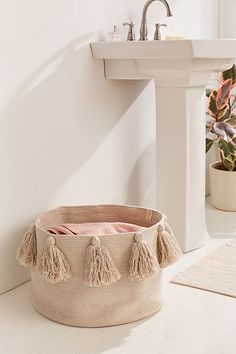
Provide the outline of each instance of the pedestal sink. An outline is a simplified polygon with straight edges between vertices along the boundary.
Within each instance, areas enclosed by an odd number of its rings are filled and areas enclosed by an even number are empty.
[[[101,42],[90,43],[94,59],[105,59],[105,74],[107,79],[154,79],[156,91],[156,106],[157,146],[156,150],[157,168],[157,208],[166,214],[178,240],[184,252],[200,247],[207,241],[208,237],[205,220],[205,86],[208,82],[210,73],[221,70],[224,64],[231,65],[234,57],[236,57],[236,40],[181,40],[177,41]]]

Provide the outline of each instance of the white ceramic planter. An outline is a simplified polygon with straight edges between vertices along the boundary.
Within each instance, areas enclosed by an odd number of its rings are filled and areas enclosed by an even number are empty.
[[[211,202],[213,206],[219,209],[226,211],[236,211],[236,172],[228,171],[221,170],[216,168],[222,162],[215,162],[209,166],[210,170],[210,180],[211,198]]]

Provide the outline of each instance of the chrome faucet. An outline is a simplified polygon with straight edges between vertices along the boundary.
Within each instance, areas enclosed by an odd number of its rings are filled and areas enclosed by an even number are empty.
[[[144,6],[142,13],[142,17],[140,29],[140,36],[139,40],[144,41],[148,40],[147,36],[148,32],[147,27],[147,11],[149,7],[154,1],[158,1],[162,2],[165,6],[167,11],[167,17],[169,17],[173,16],[169,5],[167,1],[165,0],[148,0]]]
[[[123,26],[128,26],[129,28],[129,30],[127,36],[127,41],[135,41],[134,23],[132,22],[125,22],[124,21]]]

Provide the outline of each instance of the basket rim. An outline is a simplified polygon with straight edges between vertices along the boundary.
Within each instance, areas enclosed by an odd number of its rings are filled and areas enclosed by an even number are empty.
[[[96,237],[121,236],[132,236],[140,232],[142,233],[154,229],[159,225],[165,221],[166,217],[163,213],[154,209],[150,208],[143,207],[131,205],[121,204],[86,204],[84,205],[69,205],[61,206],[51,209],[46,212],[43,212],[38,215],[35,222],[36,229],[43,233],[56,238],[61,239],[65,237],[74,239],[77,237],[87,238]],[[41,219],[50,213],[65,209],[74,210],[77,208],[86,208],[89,210],[95,209],[98,207],[102,207],[106,208],[113,207],[118,207],[122,209],[130,209],[134,210],[135,209],[148,213],[149,213],[152,217],[153,213],[160,217],[158,221],[151,225],[147,227],[142,227],[141,225],[141,230],[134,232],[126,232],[115,234],[110,234],[88,235],[89,234],[83,235],[84,234],[76,235],[70,235],[66,234],[60,235],[55,235],[49,232],[44,228],[40,225]]]

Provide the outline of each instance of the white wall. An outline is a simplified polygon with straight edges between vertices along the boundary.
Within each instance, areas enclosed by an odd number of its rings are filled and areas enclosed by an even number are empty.
[[[218,38],[236,38],[236,24],[235,20],[236,6],[236,0],[215,0],[209,1],[202,0],[202,4],[203,12],[205,6],[211,6],[214,1],[218,2],[218,6],[216,6],[211,15],[214,20],[215,24],[217,24],[217,17],[218,19]],[[208,152],[206,162],[207,167],[206,174],[206,195],[210,195],[210,189],[209,176],[208,165],[211,163],[220,159],[219,154],[216,147],[214,147]],[[206,18],[203,13],[202,20],[203,26],[207,24]],[[212,31],[212,28],[210,28],[205,31]],[[214,33],[216,33],[217,29],[214,29]]]
[[[145,82],[109,82],[104,79],[102,62],[92,60],[89,42],[102,37],[101,31],[110,31],[114,23],[121,25],[124,20],[134,20],[138,25],[144,0],[93,0],[88,1],[76,0],[0,0],[0,46],[1,50],[0,61],[0,159],[1,163],[0,186],[1,190],[0,207],[1,212],[0,227],[0,292],[4,292],[29,278],[29,273],[15,263],[15,251],[24,230],[39,212],[63,204],[102,203],[126,203],[155,207],[155,112],[153,83]],[[203,0],[170,0],[173,9],[174,17],[166,20],[163,7],[159,2],[152,5],[150,21],[150,33],[153,32],[155,22],[166,22],[169,26],[165,33],[190,37],[215,37],[217,33],[216,21],[207,15],[218,9],[214,1],[209,1],[204,15],[206,20],[201,19]]]
[[[220,37],[223,38],[236,38],[236,24],[235,20],[236,4],[235,0],[219,0],[220,4],[219,3],[219,8],[220,20],[219,18],[220,26]]]

